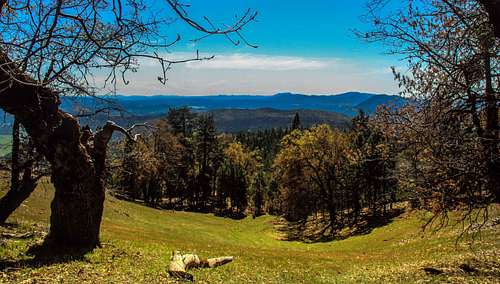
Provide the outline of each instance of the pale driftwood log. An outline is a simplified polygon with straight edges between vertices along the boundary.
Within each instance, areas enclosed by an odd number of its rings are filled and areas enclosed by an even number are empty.
[[[16,238],[17,239],[26,239],[34,236],[34,233],[32,232],[23,233],[19,234],[6,232],[2,232],[1,234],[0,232],[0,237],[8,239]]]
[[[213,258],[205,259],[201,259],[195,254],[181,254],[180,251],[173,251],[172,254],[171,261],[169,265],[168,272],[171,277],[181,278],[186,280],[193,281],[193,276],[187,272],[188,269],[193,268],[211,268],[223,265],[228,263],[232,261],[234,257],[230,256]]]

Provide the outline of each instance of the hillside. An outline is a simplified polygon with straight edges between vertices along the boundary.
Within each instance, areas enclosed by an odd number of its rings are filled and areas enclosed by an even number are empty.
[[[276,219],[270,216],[263,216],[255,219],[249,218],[238,221],[216,217],[210,214],[164,211],[148,208],[138,204],[121,201],[107,196],[102,231],[102,247],[81,257],[71,257],[33,261],[31,256],[25,254],[28,247],[40,241],[49,219],[49,206],[53,189],[49,183],[41,185],[11,218],[12,226],[1,230],[23,232],[37,230],[35,237],[26,239],[3,239],[0,246],[0,283],[175,283],[165,273],[171,251],[177,249],[187,252],[195,252],[203,257],[229,255],[236,256],[232,263],[216,269],[202,269],[192,271],[197,282],[204,283],[411,283],[447,282],[458,283],[496,283],[500,276],[498,231],[493,231],[488,227],[471,251],[467,242],[455,243],[458,228],[432,233],[423,234],[420,228],[422,216],[414,212],[402,215],[386,226],[374,229],[371,233],[343,240],[314,244],[280,241],[273,225]],[[426,274],[422,269],[430,266],[445,271],[440,275]],[[459,267],[464,264],[474,268],[474,272],[465,272]]]
[[[398,96],[379,95],[373,96],[363,101],[356,105],[356,108],[362,110],[366,113],[370,114],[375,112],[378,107],[384,105],[391,108],[400,107],[408,103],[408,100]]]
[[[333,127],[342,128],[347,126],[350,122],[350,118],[344,115],[338,113],[312,110],[293,110],[287,111],[267,108],[265,109],[222,109],[207,111],[214,116],[217,131],[221,132],[232,133],[244,131],[252,131],[261,129],[282,128],[289,128],[295,113],[299,113],[301,121],[303,127],[308,127],[317,124],[327,124]],[[115,116],[99,115],[92,117],[79,119],[82,125],[89,125],[93,128],[101,126],[108,120],[112,120],[121,125],[126,126],[130,126],[137,123],[142,123],[146,122],[152,124],[165,117],[165,113],[156,115],[147,115],[139,116],[135,115],[127,116]],[[196,111],[199,113],[208,113],[203,111]]]
[[[353,92],[334,95],[309,95],[286,93],[281,93],[270,96],[244,95],[185,96],[111,96],[95,98],[91,97],[61,97],[61,109],[76,115],[91,114],[98,110],[105,108],[110,109],[109,115],[101,112],[99,115],[80,119],[83,125],[88,124],[94,128],[103,125],[109,118],[124,125],[153,121],[165,115],[169,108],[188,106],[195,111],[204,112],[211,111],[217,118],[217,127],[222,131],[242,131],[278,127],[286,127],[289,123],[290,113],[300,110],[304,117],[303,121],[305,126],[321,123],[325,123],[335,126],[343,125],[348,118],[356,115],[358,111],[362,110],[369,114],[373,114],[379,105],[390,105],[401,106],[408,102],[403,97]],[[9,134],[12,127],[12,116],[6,115],[0,126],[0,134]],[[5,115],[0,109],[0,115]]]
[[[289,128],[295,113],[299,113],[301,123],[303,127],[309,127],[316,124],[327,124],[333,127],[342,128],[349,124],[350,119],[346,116],[338,113],[313,110],[294,110],[286,111],[266,108],[253,110],[245,109],[230,109],[209,111],[213,114],[217,129],[222,132],[229,132],[252,131],[261,129],[280,128]]]
[[[298,112],[300,116],[302,127],[308,127],[317,124],[327,124],[333,127],[340,128],[346,127],[350,122],[350,118],[344,115],[337,113],[324,111],[310,110],[293,110],[287,111],[267,108],[265,109],[223,109],[208,111],[213,115],[218,132],[234,133],[245,131],[252,131],[261,129],[280,128],[289,128],[294,115]],[[88,125],[94,129],[105,124],[107,120],[111,120],[123,126],[128,127],[134,124],[141,123],[147,123],[152,125],[165,116],[165,114],[147,115],[120,115],[110,116],[102,114],[94,116],[79,118],[81,125]],[[11,126],[4,129],[0,129],[0,157],[9,154],[11,150],[11,135],[10,137]]]

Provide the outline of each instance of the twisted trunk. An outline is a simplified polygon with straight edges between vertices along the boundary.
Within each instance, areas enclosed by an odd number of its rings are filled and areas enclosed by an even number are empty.
[[[114,130],[124,130],[109,122],[95,137],[91,134],[90,130],[82,131],[76,119],[69,114],[59,110],[60,101],[59,96],[54,90],[41,86],[27,75],[19,73],[17,68],[4,53],[0,53],[0,108],[13,115],[24,127],[31,139],[37,151],[43,155],[51,165],[51,179],[55,189],[55,195],[51,205],[51,224],[48,239],[64,245],[72,245],[91,248],[99,245],[99,234],[105,191],[103,179],[107,144]],[[91,148],[87,142],[93,139],[95,145]]]

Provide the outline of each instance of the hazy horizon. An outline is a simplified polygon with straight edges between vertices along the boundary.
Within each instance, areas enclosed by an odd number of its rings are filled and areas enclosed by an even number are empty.
[[[288,91],[280,91],[276,93],[263,94],[261,93],[216,93],[203,95],[201,94],[170,94],[166,93],[162,94],[152,94],[148,95],[138,94],[123,94],[119,93],[107,95],[103,96],[113,96],[136,97],[159,97],[163,96],[168,97],[166,96],[191,97],[199,97],[222,96],[273,96],[283,94],[288,94],[306,96],[334,96],[347,94],[351,93],[356,94],[387,95],[388,96],[397,96],[398,94],[385,93],[381,93],[366,91],[359,91],[353,90],[355,91],[349,91],[337,93],[325,94],[313,93],[315,94],[307,93],[299,93]]]

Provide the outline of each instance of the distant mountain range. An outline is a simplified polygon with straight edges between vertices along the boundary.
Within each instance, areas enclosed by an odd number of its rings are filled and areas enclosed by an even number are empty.
[[[287,93],[281,93],[270,96],[250,95],[180,96],[167,95],[157,96],[124,96],[120,95],[96,98],[88,97],[62,97],[61,109],[74,114],[90,114],[100,109],[111,108],[111,112],[83,118],[80,119],[82,124],[88,124],[92,127],[103,125],[106,120],[111,119],[125,126],[144,121],[153,122],[166,114],[169,108],[181,107],[186,106],[198,112],[209,112],[213,114],[218,130],[225,132],[234,132],[270,128],[289,127],[294,114],[299,112],[303,126],[307,127],[319,123],[325,123],[337,127],[343,127],[347,125],[350,119],[361,110],[369,114],[374,113],[378,106],[383,105],[401,106],[407,103],[406,99],[396,96],[355,92],[349,92],[336,95],[310,95]],[[10,133],[12,119],[7,116],[0,126],[0,133]]]
[[[198,111],[205,111],[225,109],[253,109],[270,108],[278,110],[295,110],[299,109],[312,110],[317,110],[341,113],[347,116],[354,116],[361,109],[368,113],[373,113],[379,105],[386,104],[384,105],[392,104],[398,106],[405,104],[407,100],[401,97],[379,94],[374,94],[354,92],[349,92],[336,95],[309,95],[286,93],[281,93],[270,96],[250,95],[224,95],[202,96],[120,96],[104,97],[102,101],[87,97],[69,98],[63,98],[62,108],[70,112],[75,113],[87,109],[95,109],[102,105],[113,105],[135,115],[152,115],[163,114],[167,112],[169,108],[186,106]]]

